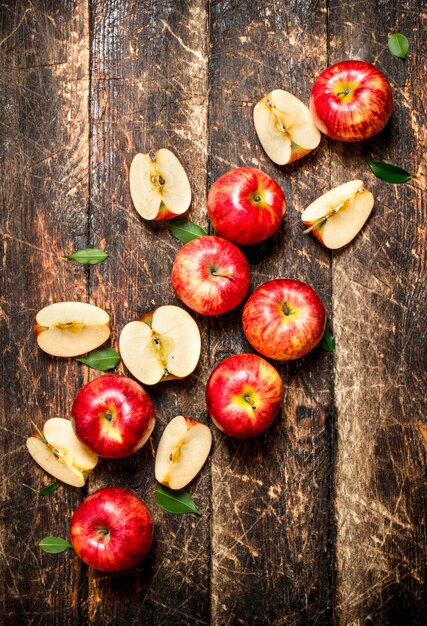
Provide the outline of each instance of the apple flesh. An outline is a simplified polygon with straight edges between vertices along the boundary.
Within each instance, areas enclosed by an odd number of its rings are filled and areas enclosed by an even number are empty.
[[[172,489],[181,489],[188,485],[199,472],[203,466],[209,454],[212,443],[212,437],[210,429],[206,425],[183,416],[177,416],[170,421],[164,430],[157,449],[155,464],[155,477],[158,482]]]
[[[306,233],[311,231],[322,244],[331,249],[337,249],[348,244],[359,232],[367,220],[374,206],[374,195],[366,189],[364,183],[360,180],[353,180],[336,187],[318,198],[306,208],[301,217],[304,224],[307,228]]]
[[[98,455],[87,447],[75,434],[70,421],[62,418],[50,418],[44,425],[43,429],[27,439],[26,444],[29,452],[33,459],[47,472],[57,479],[69,485],[77,487],[83,487],[89,475],[95,467],[98,461]]]
[[[270,159],[278,165],[286,165],[304,156],[316,148],[320,143],[321,135],[314,123],[310,110],[306,105],[293,95],[286,91],[277,89],[264,96],[254,107],[254,122],[256,131],[261,144]]]
[[[170,150],[164,148],[145,154],[140,153],[135,156],[131,164],[129,177],[131,197],[136,210],[145,220],[166,220],[181,215],[187,211],[191,202],[191,190],[189,181],[185,171],[179,160]]]
[[[182,308],[172,305],[165,305],[147,314],[139,320],[128,323],[121,332],[119,343],[121,357],[128,370],[143,384],[151,385],[171,379],[183,378],[190,375],[196,367],[200,357],[201,349],[201,339],[198,327],[193,318]]]
[[[138,564],[148,553],[152,545],[154,530],[153,522],[149,509],[136,495],[127,489],[115,487],[108,487],[97,490],[83,501],[76,510],[71,520],[70,528],[71,542],[76,554],[87,564],[97,570],[105,572],[116,572],[126,570]]]

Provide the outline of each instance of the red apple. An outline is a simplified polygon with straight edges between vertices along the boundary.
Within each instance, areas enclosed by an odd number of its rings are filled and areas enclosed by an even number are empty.
[[[226,358],[213,370],[207,383],[206,392],[206,399],[209,415],[216,426],[225,433],[236,438],[246,438],[261,434],[270,426],[280,409],[283,392],[283,385],[280,375],[272,365],[256,354],[240,354]]]
[[[297,280],[287,279],[276,279],[264,283],[254,291],[246,303],[243,312],[243,330],[248,340],[255,349],[266,357],[281,361],[293,360],[304,356],[318,344],[324,334],[326,322],[326,315],[325,308],[320,298],[311,286]]]
[[[155,409],[146,391],[136,382],[128,377],[111,374],[102,376],[89,382],[80,389],[75,399],[71,410],[73,426],[78,437],[101,457],[112,458],[122,458],[134,453],[146,443],[155,425]]]
[[[315,123],[319,130],[331,138],[337,140],[351,142],[364,140],[381,131],[389,119],[392,111],[393,101],[390,85],[386,77],[378,68],[364,61],[350,60],[337,63],[324,70],[317,78],[312,89],[310,100],[310,107]]]
[[[207,206],[210,219],[217,234],[241,246],[253,245],[266,239],[276,232],[282,223],[286,208],[286,201],[282,188],[269,176],[260,170],[248,167],[244,167],[231,170],[219,178],[211,187],[208,195]]]
[[[152,544],[154,530],[151,515],[147,507],[135,494],[124,488],[113,487],[99,489],[83,501],[76,510],[71,520],[70,532],[72,546],[79,557],[90,566],[97,570],[108,572],[115,572],[128,569],[138,564],[148,553]]]
[[[202,236],[189,242],[182,247],[175,258],[172,271],[172,285],[177,295],[189,308],[203,315],[218,315],[229,311],[241,303],[249,288],[250,280],[249,264],[242,252],[233,244],[223,238],[212,236]]]

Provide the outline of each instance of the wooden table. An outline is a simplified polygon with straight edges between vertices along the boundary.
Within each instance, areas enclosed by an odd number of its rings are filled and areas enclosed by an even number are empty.
[[[4,0],[1,4],[1,56],[4,250],[2,311],[3,373],[3,581],[2,625],[194,625],[421,624],[425,615],[426,517],[425,471],[427,430],[422,424],[425,291],[425,166],[426,124],[425,3],[417,0],[354,3],[349,0],[323,2],[266,0],[162,0]],[[213,366],[228,355],[250,350],[241,329],[241,308],[215,319],[195,316],[202,332],[203,354],[196,372],[188,379],[150,389],[159,419],[151,444],[124,461],[102,461],[85,490],[62,487],[46,499],[32,494],[22,483],[38,487],[51,481],[31,460],[24,445],[33,421],[41,425],[48,416],[67,415],[79,386],[100,374],[71,359],[51,359],[37,348],[32,329],[35,312],[52,301],[87,300],[111,312],[114,347],[124,324],[160,304],[179,303],[170,285],[171,266],[179,245],[164,224],[143,222],[131,204],[128,179],[133,154],[164,146],[172,149],[184,163],[193,190],[190,219],[207,228],[206,196],[211,183],[230,168],[246,165],[262,168],[284,187],[289,209],[270,258],[252,267],[252,288],[273,277],[288,276],[306,281],[317,290],[325,302],[337,345],[334,354],[317,349],[304,359],[278,366],[285,384],[283,410],[266,435],[247,441],[232,440],[213,428],[214,446],[209,462],[189,489],[204,516],[174,516],[163,511],[154,500],[153,457],[163,426],[178,413],[209,422],[204,401],[205,384]],[[349,57],[376,63],[389,76],[395,99],[393,116],[385,131],[370,141],[345,145],[323,139],[316,152],[288,167],[276,167],[262,150],[253,128],[252,107],[271,88],[285,88],[307,102],[314,78],[329,64]],[[135,570],[110,576],[87,569],[71,551],[55,556],[43,553],[36,544],[48,533],[68,537],[70,515],[86,494],[106,485],[133,488],[149,505],[155,518],[156,539],[149,557]],[[360,176],[376,196],[375,211],[361,234],[346,248],[333,254],[303,232],[299,213],[316,197],[335,185]],[[412,181],[400,186],[376,180],[364,161],[367,156],[401,165],[414,174]],[[63,255],[86,246],[105,247],[111,255],[107,262],[88,268],[62,259]],[[388,35],[396,30],[409,36],[410,52],[405,61],[392,57],[387,48]]]

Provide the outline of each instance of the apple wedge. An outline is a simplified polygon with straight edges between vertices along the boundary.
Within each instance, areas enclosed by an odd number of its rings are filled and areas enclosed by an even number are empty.
[[[38,312],[35,324],[35,332],[38,345],[45,352],[53,356],[66,357],[78,356],[91,351],[103,344],[110,337],[110,317],[103,309],[87,303],[77,302],[60,302],[49,305]]]
[[[201,423],[183,416],[177,416],[169,422],[162,435],[157,450],[155,462],[155,477],[158,482],[172,489],[181,489],[188,485],[199,472],[207,459],[212,445],[212,435],[209,427]]]
[[[138,153],[132,160],[129,177],[130,181],[130,191],[133,203],[137,212],[146,220],[166,220],[181,215],[187,211],[191,202],[191,188],[186,172],[178,159],[170,150],[163,148],[156,151],[152,151],[146,154]]]
[[[39,431],[33,436],[29,437],[26,442],[28,450],[33,459],[47,472],[59,480],[71,486],[83,487],[89,475],[98,462],[98,456],[79,439],[75,434],[72,427],[71,421],[61,418],[50,418],[44,425],[43,432]]]
[[[128,323],[121,332],[119,343],[122,360],[130,372],[143,384],[152,385],[166,380],[185,377],[191,374],[197,366],[201,350],[201,339],[198,327],[193,318],[182,308],[172,305],[165,305],[147,314],[139,320]]]
[[[374,205],[374,195],[366,189],[362,180],[354,180],[343,184],[329,191],[318,198],[303,211],[301,218],[307,229],[305,233],[312,232],[325,247],[332,249],[337,249],[347,244],[354,238],[364,225],[370,214]]]
[[[321,134],[314,124],[310,109],[297,98],[285,90],[275,89],[265,96],[254,106],[254,124],[260,143],[270,159],[278,165],[286,165],[302,157],[317,147],[321,139]]]

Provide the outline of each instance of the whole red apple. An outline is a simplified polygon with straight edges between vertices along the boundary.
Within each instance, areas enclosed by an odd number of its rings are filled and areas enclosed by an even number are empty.
[[[246,303],[243,312],[243,330],[248,340],[255,349],[266,357],[281,361],[293,360],[304,356],[318,344],[324,334],[326,322],[326,312],[322,301],[313,288],[306,284],[297,280],[287,279],[276,279],[264,283],[254,291]]]
[[[282,223],[286,208],[286,201],[283,191],[276,181],[260,170],[248,167],[232,169],[216,180],[209,191],[207,203],[208,213],[214,228],[218,235],[227,239],[241,246],[253,245],[266,239],[276,232]]]
[[[315,123],[319,130],[331,138],[337,140],[349,142],[354,142],[366,139],[379,132],[383,129],[390,117],[392,111],[393,101],[390,85],[386,77],[378,68],[364,61],[349,60],[337,63],[324,70],[317,78],[312,89],[310,100],[310,108]]]
[[[123,488],[114,487],[99,489],[83,501],[76,510],[71,520],[70,531],[72,545],[76,553],[85,563],[97,570],[108,572],[115,572],[128,569],[138,564],[148,553],[152,544],[154,528],[151,515],[145,504],[132,492]]]
[[[216,426],[225,433],[236,438],[244,438],[251,437],[261,434],[270,426],[280,409],[283,392],[283,385],[280,375],[272,365],[256,354],[238,354],[225,359],[214,369],[208,380],[206,390],[206,399],[209,415]]]
[[[241,303],[249,288],[250,280],[250,273],[248,261],[238,247],[223,238],[212,236],[202,236],[189,242],[182,247],[175,258],[172,271],[172,285],[177,295],[189,308],[203,315],[218,315],[229,311]]]
[[[122,458],[134,453],[146,443],[155,425],[155,409],[146,391],[136,382],[128,377],[111,374],[102,376],[91,381],[82,387],[77,394],[71,409],[72,420],[74,429],[78,437],[101,457],[112,458]]]

